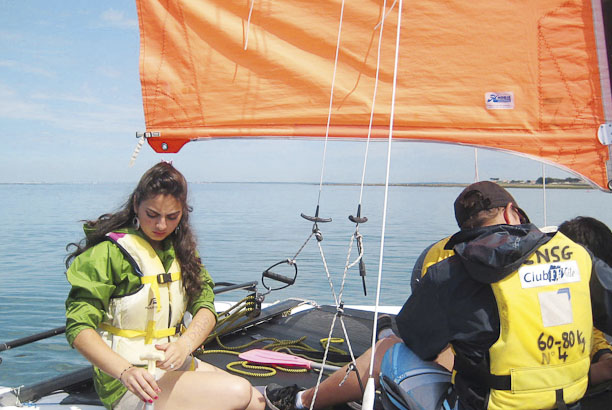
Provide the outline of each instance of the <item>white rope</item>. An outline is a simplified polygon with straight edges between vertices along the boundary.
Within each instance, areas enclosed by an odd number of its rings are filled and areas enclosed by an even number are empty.
[[[376,333],[382,276],[382,271],[387,213],[388,194],[390,170],[391,154],[392,139],[394,119],[395,99],[397,82],[397,72],[401,26],[402,0],[399,0],[397,24],[396,43],[393,82],[389,130],[388,143],[387,162],[385,184],[385,188],[382,223],[379,264],[377,286],[374,311],[374,321],[372,335],[372,346],[370,362],[370,378],[372,378],[374,365],[376,337]]]
[[[255,0],[251,0],[249,13],[247,23],[246,29],[245,38],[244,50],[246,51],[248,46],[249,33],[250,29],[250,25],[252,13],[254,6]]]
[[[547,227],[547,210],[546,189],[546,178],[545,165],[546,164],[542,163],[542,177],[543,197],[543,214],[544,224],[543,226]]]
[[[475,147],[474,150],[474,156],[475,174],[475,178],[474,182],[478,182],[480,180],[479,177],[478,157],[478,148]]]
[[[333,102],[333,98],[337,69],[340,44],[345,1],[343,0],[342,1],[340,19],[338,31],[333,74],[332,79],[329,105],[325,136],[324,149],[321,169],[319,191],[318,193],[317,206],[320,202],[324,173],[325,169],[326,155],[328,142],[332,108]]]
[[[359,254],[357,258],[344,269],[347,271],[358,263],[362,258],[364,253],[363,249],[363,245],[359,248],[361,249]],[[351,251],[353,239],[357,239],[358,243],[361,240],[362,236],[358,231],[357,229],[356,231],[351,237],[351,244],[349,245],[349,249],[348,253],[347,260],[348,261]]]
[[[381,22],[374,28],[376,29],[380,24],[379,39],[377,53],[377,58],[375,80],[371,109],[366,146],[363,165],[362,176],[359,199],[360,206],[362,202],[367,162],[371,137],[371,133],[375,108],[379,78],[380,64],[382,39],[383,35],[384,23],[384,14]],[[384,0],[383,5],[383,10],[387,9],[386,8],[386,0]]]
[[[143,136],[141,137],[140,137],[138,141],[135,149],[130,159],[129,166],[130,167],[132,167],[135,163],[136,159],[138,156],[145,141],[145,137]]]
[[[362,237],[357,228],[355,232],[351,237],[347,253],[347,257],[343,274],[339,294],[336,294],[321,244],[318,242],[319,249],[327,277],[337,310],[332,321],[329,333],[329,338],[331,339],[337,318],[339,317],[351,357],[353,365],[356,366],[356,361],[340,308],[342,301],[342,297],[348,270],[360,261],[363,256],[363,246],[360,246],[360,252],[358,257],[354,262],[350,263],[350,259],[353,243],[356,238],[360,242]],[[359,210],[362,203],[370,141],[375,108],[380,68],[380,60],[384,21],[384,15],[379,36],[379,42],[377,56],[375,84],[373,93],[367,141],[365,149],[359,198]],[[325,166],[325,162],[333,102],[333,96],[335,80],[337,68],[344,8],[344,0],[343,1],[338,34],[335,60],[327,122],[321,175],[317,205],[320,203]],[[323,372],[320,371],[310,408],[312,410],[314,406]],[[385,198],[385,213],[387,200],[390,154],[389,150],[388,158],[387,173],[387,180]],[[329,347],[329,342],[326,347],[323,360],[325,364]],[[386,215],[383,218],[383,236],[385,231],[384,223]],[[390,139],[392,134],[392,121],[390,127]],[[386,10],[386,0],[383,5],[383,10]],[[397,61],[394,69],[397,71]],[[373,328],[376,329],[376,321]],[[381,245],[381,256],[383,247]],[[394,108],[392,104],[392,113]]]
[[[340,305],[339,304],[338,298],[336,294],[328,267],[323,249],[320,242],[317,241],[318,246],[326,274],[334,300],[336,306]]]
[[[330,97],[327,120],[324,147],[320,177],[320,181],[317,202],[317,210],[319,205],[322,191],[323,179],[325,171],[326,155],[329,136],[329,131],[331,119],[331,115],[333,104],[333,96],[337,69],[343,19],[345,1],[342,0],[340,18],[338,30],[333,73],[331,85]],[[337,308],[339,306],[338,299],[335,292],[323,250],[320,241],[317,241],[325,270]],[[312,410],[315,402],[323,372],[321,369],[318,378],[310,408]],[[335,313],[330,330],[330,338],[334,328],[337,312]],[[326,347],[323,359],[323,363],[325,363],[329,346],[329,342]]]
[[[397,3],[397,0],[395,0],[389,9],[383,16],[380,23],[378,23],[374,28],[375,31],[380,25],[381,27],[384,25],[384,21],[385,19],[390,13],[393,9]],[[386,0],[384,3],[384,7],[386,7]]]
[[[322,361],[323,366],[326,362],[327,357],[334,327],[335,327],[335,322],[338,315],[334,315],[328,336],[328,342],[325,347],[324,355]],[[323,373],[323,367],[322,365],[319,371],[318,377],[313,396],[309,410],[313,410],[316,399],[321,381]]]
[[[314,234],[314,232],[311,232],[311,233],[299,249],[290,261],[292,264],[296,262],[295,261],[297,257],[301,252],[312,237]]]
[[[322,247],[319,242],[319,248],[327,276],[335,303],[336,307],[336,312],[333,318],[328,335],[328,342],[325,348],[322,364],[325,365],[327,358],[330,343],[335,327],[336,319],[339,317],[344,336],[350,355],[352,364],[356,367],[356,361],[350,340],[343,318],[343,312],[340,312],[340,306],[342,302],[342,297],[348,270],[351,265],[349,264],[351,251],[355,236],[353,234],[350,240],[349,247],[340,289],[338,296],[336,296],[330,274],[328,270],[327,265]],[[312,410],[315,404],[323,372],[323,368],[321,368],[315,388],[310,407],[310,410]],[[357,261],[358,262],[361,257],[361,255]]]

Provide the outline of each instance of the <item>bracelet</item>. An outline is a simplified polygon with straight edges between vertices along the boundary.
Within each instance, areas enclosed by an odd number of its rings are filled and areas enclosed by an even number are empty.
[[[127,367],[121,372],[119,377],[118,379],[123,385],[122,377],[125,372],[130,369],[134,367],[131,363],[128,367]]]

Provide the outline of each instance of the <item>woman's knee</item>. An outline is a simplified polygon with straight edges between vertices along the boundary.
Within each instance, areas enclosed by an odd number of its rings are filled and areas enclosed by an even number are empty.
[[[226,398],[230,398],[236,402],[236,407],[243,409],[247,408],[252,398],[253,390],[252,386],[249,381],[243,378],[236,376],[232,376],[231,380],[227,384]]]

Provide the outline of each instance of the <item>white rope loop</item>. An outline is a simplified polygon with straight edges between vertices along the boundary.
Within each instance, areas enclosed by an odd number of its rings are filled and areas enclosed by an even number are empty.
[[[364,254],[363,239],[362,241],[363,236],[359,233],[358,228],[353,235],[351,237],[351,242],[349,246],[348,256],[347,257],[347,261],[348,261],[351,251],[352,244],[354,239],[356,239],[359,244],[358,249],[360,249],[360,252],[357,258],[345,268],[345,271],[347,271],[361,261]]]

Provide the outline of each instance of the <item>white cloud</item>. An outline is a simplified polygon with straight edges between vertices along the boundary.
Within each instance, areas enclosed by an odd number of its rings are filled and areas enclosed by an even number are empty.
[[[120,105],[115,102],[109,103],[102,103],[92,98],[65,94],[52,96],[42,93],[38,93],[28,97],[15,91],[4,84],[0,83],[0,118],[23,121],[37,121],[42,129],[55,128],[85,134],[90,134],[98,133],[102,130],[109,132],[131,133],[137,131],[144,123],[141,105]]]
[[[0,60],[0,67],[4,67],[22,73],[26,73],[38,75],[49,78],[53,78],[57,76],[54,73],[43,68],[37,67],[12,60]]]
[[[119,11],[112,9],[110,9],[103,12],[101,16],[102,21],[107,25],[115,27],[132,29],[133,28],[138,28],[138,19],[131,19],[126,17],[123,11]]]
[[[50,95],[38,92],[31,95],[31,98],[35,100],[47,100],[62,101],[79,103],[84,104],[93,104],[100,103],[98,99],[92,97],[88,97],[81,95],[76,95],[58,94]]]
[[[107,66],[103,66],[105,67],[98,67],[96,71],[101,75],[105,77],[113,79],[121,78],[125,75],[121,71],[115,68]]]
[[[29,102],[11,89],[0,83],[0,118],[24,120],[42,120],[44,121],[52,119],[49,115],[45,113],[45,105]]]

